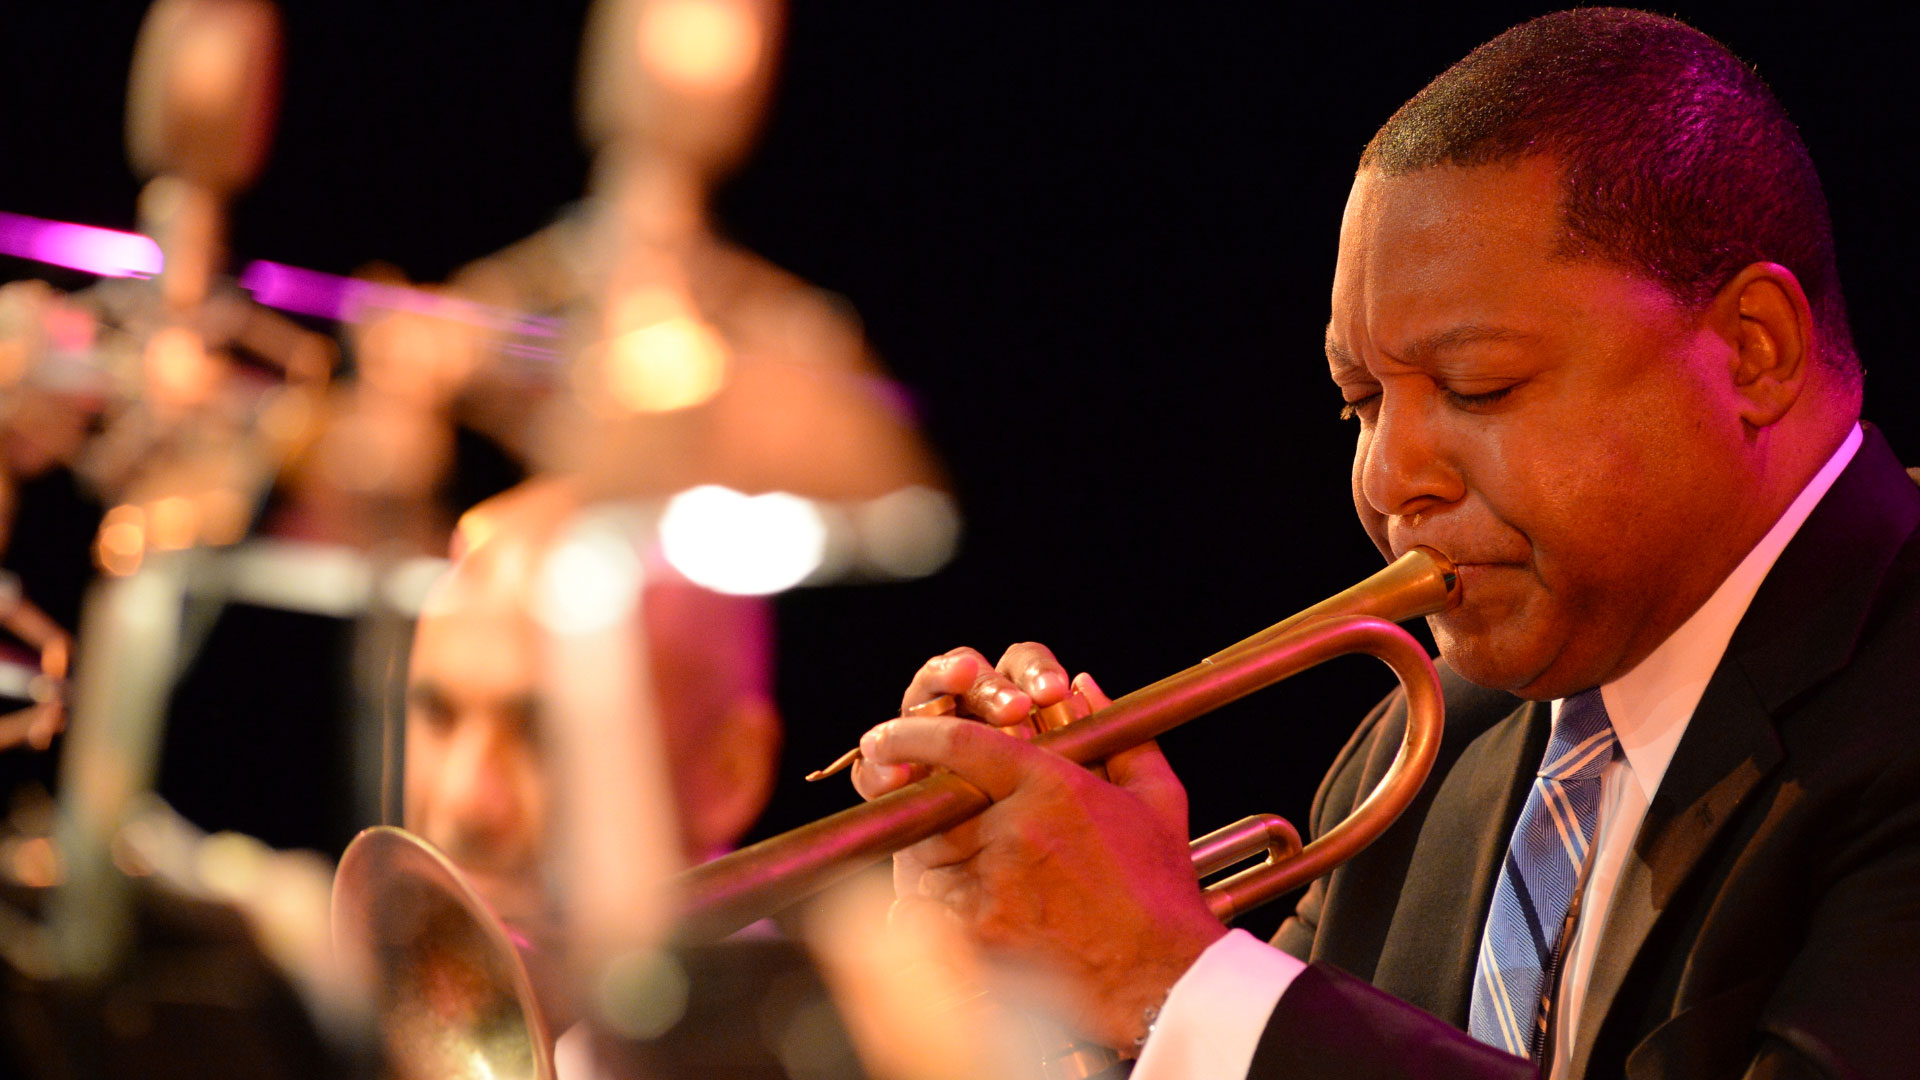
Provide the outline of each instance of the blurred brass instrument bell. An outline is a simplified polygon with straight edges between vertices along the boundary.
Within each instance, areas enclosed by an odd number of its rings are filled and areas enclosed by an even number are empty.
[[[553,1080],[552,1042],[518,944],[448,857],[421,838],[395,827],[379,826],[362,831],[344,852],[334,882],[332,912],[336,948],[377,996],[375,1007],[390,1075],[408,1080]]]
[[[1090,764],[1163,733],[1213,709],[1340,655],[1361,651],[1385,661],[1399,678],[1408,702],[1404,743],[1382,781],[1351,816],[1302,849],[1294,828],[1273,815],[1257,815],[1193,842],[1196,870],[1207,875],[1265,852],[1265,860],[1205,889],[1209,908],[1224,921],[1296,889],[1350,859],[1385,831],[1415,797],[1437,755],[1445,716],[1438,678],[1423,647],[1395,622],[1444,611],[1460,601],[1459,580],[1449,559],[1429,548],[1417,548],[1373,576],[1166,679],[1122,697],[1098,712],[1037,736],[1035,741],[1081,764]],[[524,966],[509,935],[445,856],[399,828],[379,827],[363,832],[344,853],[333,893],[337,945],[369,964],[380,990],[387,1044],[404,1076],[552,1077],[547,1034]],[[672,882],[682,914],[675,937],[686,943],[711,942],[804,898],[877,860],[984,811],[991,800],[962,779],[944,773],[696,867]],[[1102,1064],[1077,1047],[1064,1053],[1052,1075],[1089,1075]]]

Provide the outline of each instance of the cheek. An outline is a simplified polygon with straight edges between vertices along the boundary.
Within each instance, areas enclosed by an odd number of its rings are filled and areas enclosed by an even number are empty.
[[[1608,623],[1647,606],[1653,584],[1665,578],[1660,565],[1685,556],[1685,537],[1699,525],[1676,509],[1697,497],[1702,480],[1685,445],[1649,432],[1646,418],[1615,418],[1612,423],[1566,424],[1560,438],[1533,440],[1522,446],[1508,445],[1499,476],[1521,481],[1487,492],[1494,512],[1527,537],[1536,574],[1556,617],[1570,623]]]
[[[530,837],[537,839],[546,837],[549,818],[549,805],[547,776],[543,765],[537,757],[532,757],[522,763],[520,774],[521,801],[526,819],[526,831]]]
[[[410,830],[424,835],[428,827],[428,817],[433,800],[433,786],[443,767],[444,749],[443,744],[420,724],[408,723],[405,739],[403,782],[403,826]]]
[[[1646,481],[1647,454],[1630,403],[1616,405],[1603,413],[1577,397],[1509,418],[1462,418],[1449,445],[1454,451],[1450,459],[1471,499],[1480,502],[1496,528],[1522,535],[1537,570],[1562,558],[1607,546],[1623,510],[1635,506]]]

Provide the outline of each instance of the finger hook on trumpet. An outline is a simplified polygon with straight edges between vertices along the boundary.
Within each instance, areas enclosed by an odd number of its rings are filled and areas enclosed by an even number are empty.
[[[1026,722],[1035,734],[1042,734],[1086,717],[1093,709],[1077,689],[1060,702],[1030,710]],[[944,694],[901,710],[902,717],[950,715],[957,711],[957,701],[953,696]],[[840,756],[827,766],[806,774],[805,781],[815,782],[843,772],[864,756],[858,746]]]

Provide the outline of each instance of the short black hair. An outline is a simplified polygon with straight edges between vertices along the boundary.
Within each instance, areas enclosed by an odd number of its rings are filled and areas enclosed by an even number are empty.
[[[1854,379],[1859,375],[1835,260],[1829,209],[1816,171],[1798,130],[1758,73],[1715,39],[1675,19],[1618,8],[1586,8],[1541,16],[1508,30],[1460,60],[1395,112],[1364,150],[1359,167],[1392,176],[1438,165],[1478,166],[1546,156],[1560,167],[1565,253],[1607,259],[1659,282],[1681,302],[1702,306],[1743,267],[1762,260],[1782,264],[1798,278],[1811,304],[1823,361]]]

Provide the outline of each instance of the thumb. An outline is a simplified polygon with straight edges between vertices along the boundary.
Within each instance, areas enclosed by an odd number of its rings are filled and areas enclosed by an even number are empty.
[[[1081,695],[1094,712],[1111,705],[1111,699],[1098,685],[1091,674],[1083,672],[1073,680],[1073,686]]]
[[[1105,764],[1110,780],[1146,804],[1167,829],[1184,843],[1189,834],[1187,796],[1183,786],[1155,742],[1150,740],[1108,758]]]
[[[1187,797],[1182,785],[1154,741],[1149,741],[1106,759],[1105,768],[1108,779],[1142,800],[1169,829],[1184,843],[1189,834]],[[1094,711],[1106,708],[1112,701],[1091,674],[1083,672],[1074,679],[1074,685]]]

